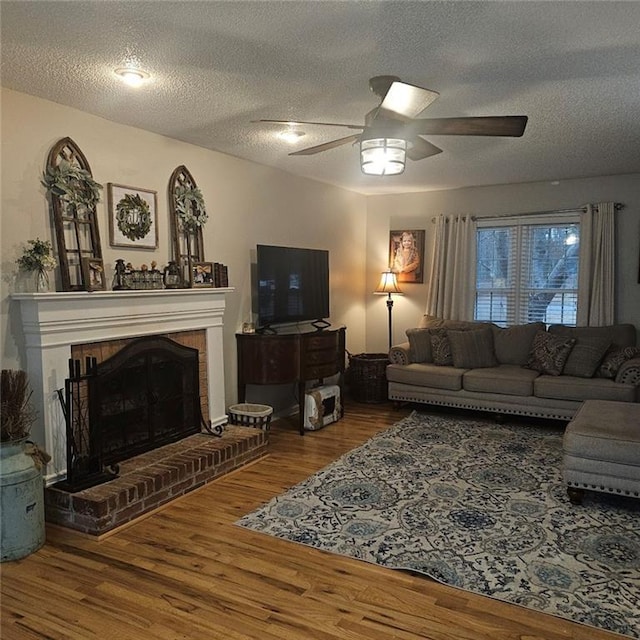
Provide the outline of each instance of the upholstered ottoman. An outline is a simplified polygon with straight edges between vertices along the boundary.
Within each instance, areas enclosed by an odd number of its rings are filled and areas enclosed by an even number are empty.
[[[640,404],[623,402],[590,400],[584,403],[566,428],[563,441],[563,471],[569,497],[572,503],[580,504],[586,490],[615,493],[640,498]]]

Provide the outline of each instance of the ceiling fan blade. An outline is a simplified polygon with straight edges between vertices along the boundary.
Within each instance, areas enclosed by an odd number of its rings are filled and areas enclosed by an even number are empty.
[[[304,155],[311,155],[338,147],[350,143],[356,143],[360,138],[360,134],[354,134],[352,135],[338,139],[312,147],[311,147],[287,154],[291,156]]]
[[[486,117],[469,117],[425,119],[415,120],[407,125],[408,129],[415,134],[444,135],[506,136],[513,137],[519,137],[523,135],[528,120],[528,116],[490,116]]]
[[[415,161],[439,154],[442,150],[429,142],[418,136],[408,141],[409,147],[406,152],[406,154],[410,159]]]
[[[396,113],[407,118],[414,118],[439,97],[439,93],[400,81],[394,81],[387,92],[380,106],[381,110],[391,118]]]
[[[345,127],[351,129],[360,130],[364,129],[364,125],[359,125],[339,123],[313,122],[303,121],[263,119],[250,121],[253,123],[266,123],[287,125],[291,126],[300,125],[315,125],[324,126]]]

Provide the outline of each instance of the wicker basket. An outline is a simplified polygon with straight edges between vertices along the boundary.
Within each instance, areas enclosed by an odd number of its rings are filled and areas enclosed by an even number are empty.
[[[267,405],[248,403],[242,403],[229,406],[229,422],[234,425],[238,425],[259,428],[266,430],[269,429],[273,408]]]
[[[355,355],[348,354],[349,360],[349,367],[346,374],[346,380],[354,400],[365,403],[377,403],[387,401],[388,395],[386,373],[386,366],[390,363],[386,353],[364,354]]]

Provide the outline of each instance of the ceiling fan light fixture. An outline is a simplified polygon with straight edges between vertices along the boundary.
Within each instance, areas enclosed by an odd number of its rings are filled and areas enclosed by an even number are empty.
[[[372,138],[362,139],[360,145],[361,169],[364,174],[371,175],[397,175],[403,173],[405,168],[407,144],[406,140],[399,138],[391,138],[380,137]]]

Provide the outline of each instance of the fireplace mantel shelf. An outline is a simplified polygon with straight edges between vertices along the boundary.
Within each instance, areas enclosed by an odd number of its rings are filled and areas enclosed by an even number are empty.
[[[34,425],[39,430],[46,449],[54,457],[48,468],[48,482],[59,479],[66,474],[66,451],[63,415],[57,397],[57,390],[64,387],[72,345],[127,338],[195,330],[206,330],[210,421],[214,426],[226,422],[224,397],[223,320],[226,294],[233,292],[234,288],[198,288],[192,289],[79,292],[12,293],[11,300],[19,305],[27,359],[27,369],[33,390],[33,399],[43,423]]]
[[[103,291],[96,291],[88,292],[84,291],[62,292],[24,293],[14,293],[11,295],[12,299],[21,300],[44,300],[59,301],[63,300],[72,301],[86,301],[90,298],[94,299],[107,298],[109,299],[114,298],[132,299],[138,297],[144,298],[157,297],[164,298],[168,296],[209,296],[213,294],[233,292],[235,288],[192,288],[188,289],[133,290]]]

